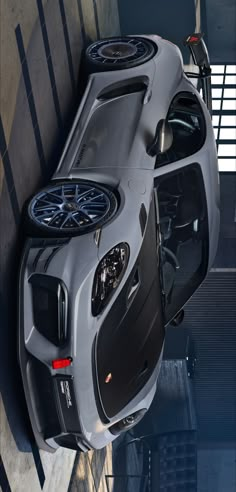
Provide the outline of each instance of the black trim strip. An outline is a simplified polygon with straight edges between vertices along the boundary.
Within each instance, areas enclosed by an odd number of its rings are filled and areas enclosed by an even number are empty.
[[[123,96],[134,93],[147,91],[147,85],[144,81],[139,78],[133,78],[135,79],[126,80],[118,83],[112,84],[107,87],[101,92],[99,94],[97,97],[102,100],[114,99],[114,98]]]
[[[39,15],[40,24],[41,28],[44,45],[46,58],[51,86],[52,94],[56,113],[59,131],[62,127],[62,120],[57,89],[55,76],[52,62],[51,53],[48,36],[42,0],[37,0],[37,4]]]
[[[0,151],[2,158],[4,169],[7,186],[11,203],[13,213],[16,225],[18,225],[20,221],[20,210],[15,187],[14,181],[11,164],[8,152],[5,136],[4,130],[1,117],[0,115]]]
[[[64,37],[67,53],[69,69],[72,87],[74,94],[76,93],[76,85],[75,81],[73,63],[71,51],[70,42],[69,38],[67,22],[65,12],[64,2],[63,0],[59,0],[59,5],[63,28]]]
[[[54,249],[53,247],[51,254],[50,254],[45,262],[44,267],[44,272],[46,273],[50,263],[53,258],[57,252],[60,248],[61,247],[55,247]]]
[[[141,229],[142,237],[144,234],[144,233],[147,221],[147,214],[146,209],[144,203],[142,203],[140,210],[139,216],[139,220]]]
[[[95,18],[95,22],[97,35],[97,39],[100,39],[101,35],[100,37],[100,32],[99,23],[97,7],[96,0],[93,0],[94,14]]]
[[[45,178],[47,174],[46,166],[46,162],[42,142],[35,104],[29,72],[23,40],[21,29],[20,25],[18,24],[15,30],[15,32],[20,61],[21,61],[22,71],[26,92],[29,106],[34,134],[38,155],[43,176]]]
[[[39,480],[41,489],[43,489],[44,484],[45,480],[45,476],[43,467],[40,455],[39,450],[35,442],[31,444],[32,450],[32,452]]]
[[[81,1],[82,0],[77,0],[78,9],[80,21],[80,29],[82,37],[83,45],[85,45],[87,41],[87,37],[85,28],[83,12]]]
[[[6,472],[4,466],[1,455],[0,456],[0,485],[1,487],[3,492],[11,492],[11,489]]]
[[[45,250],[44,248],[41,248],[36,255],[32,265],[33,269],[33,271],[35,271],[37,267],[38,262],[41,256]]]
[[[93,384],[94,392],[97,410],[100,418],[103,423],[108,424],[110,421],[107,416],[103,407],[99,390],[98,384],[98,380],[96,362],[96,351],[97,335],[96,335],[93,342],[92,349],[92,364]]]

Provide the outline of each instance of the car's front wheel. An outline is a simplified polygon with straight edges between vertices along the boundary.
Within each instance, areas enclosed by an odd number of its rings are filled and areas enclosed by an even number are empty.
[[[85,56],[86,64],[89,72],[102,72],[113,70],[126,69],[137,66],[146,62],[154,56],[156,50],[154,44],[149,40],[145,38],[128,36],[124,36],[122,37],[116,37],[98,40],[93,43],[86,49]]]
[[[48,237],[64,237],[80,235],[95,230],[103,225],[114,216],[117,209],[117,199],[114,193],[105,187],[85,180],[78,180],[70,182],[66,181],[52,184],[38,192],[27,204],[25,220],[26,232],[30,235]]]

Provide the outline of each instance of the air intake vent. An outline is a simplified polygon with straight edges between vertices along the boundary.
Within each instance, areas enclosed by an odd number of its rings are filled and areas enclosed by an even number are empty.
[[[67,291],[64,284],[57,278],[50,276],[38,274],[33,274],[30,279],[30,282],[32,286],[34,323],[37,330],[52,343],[57,346],[61,346],[65,342],[67,333]]]
[[[137,80],[125,81],[123,82],[118,84],[114,84],[107,89],[100,93],[98,98],[101,100],[105,100],[112,99],[130,94],[137,92],[142,92],[147,90],[147,83],[139,79],[138,80],[136,79]]]

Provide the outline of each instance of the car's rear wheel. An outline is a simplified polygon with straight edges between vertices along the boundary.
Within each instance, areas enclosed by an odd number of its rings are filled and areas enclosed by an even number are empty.
[[[139,37],[128,37],[116,37],[99,40],[93,43],[86,49],[85,56],[87,67],[89,72],[95,72],[113,70],[125,69],[140,65],[146,62],[154,56],[156,50],[154,44],[147,39]]]
[[[103,186],[84,180],[80,180],[70,182],[66,181],[52,184],[38,192],[27,204],[25,222],[27,233],[34,236],[53,237],[59,237],[77,236],[95,230],[105,224],[115,213],[117,209],[117,200],[115,194],[110,190]]]

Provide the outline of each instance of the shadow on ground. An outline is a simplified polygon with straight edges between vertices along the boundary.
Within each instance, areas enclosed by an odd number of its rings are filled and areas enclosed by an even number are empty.
[[[142,444],[138,442],[131,443],[134,437],[133,433],[127,433],[118,438],[113,444],[112,463],[114,479],[113,477],[107,478],[108,492],[145,492],[146,488],[145,487],[146,479],[144,476],[146,472],[145,469],[145,451]]]
[[[63,59],[57,68],[57,76],[62,82],[63,101],[60,101],[62,110],[62,123],[59,127],[56,121],[53,121],[52,116],[55,112],[52,107],[52,94],[48,82],[48,75],[47,68],[42,68],[42,61],[45,56],[43,52],[39,20],[37,21],[33,29],[26,56],[28,65],[31,69],[31,80],[33,92],[38,98],[41,120],[40,128],[44,145],[43,149],[46,166],[46,172],[43,178],[39,154],[35,139],[33,123],[29,108],[29,100],[33,93],[27,93],[23,77],[21,76],[17,93],[15,110],[8,150],[16,192],[21,212],[24,203],[32,194],[50,178],[56,166],[77,109],[81,95],[81,90],[76,86],[76,95],[66,87]],[[0,328],[0,386],[2,399],[9,425],[19,451],[30,452],[33,440],[32,431],[29,421],[17,357],[17,290],[19,265],[24,239],[22,224],[16,227],[10,201],[11,192],[7,187],[5,177],[2,184],[0,200],[0,228],[1,232],[0,243],[0,267],[1,271],[0,300],[1,323]],[[45,9],[45,19],[49,14],[51,24],[53,17],[51,12]],[[40,65],[40,70],[35,68]],[[37,93],[41,89],[41,94]]]

